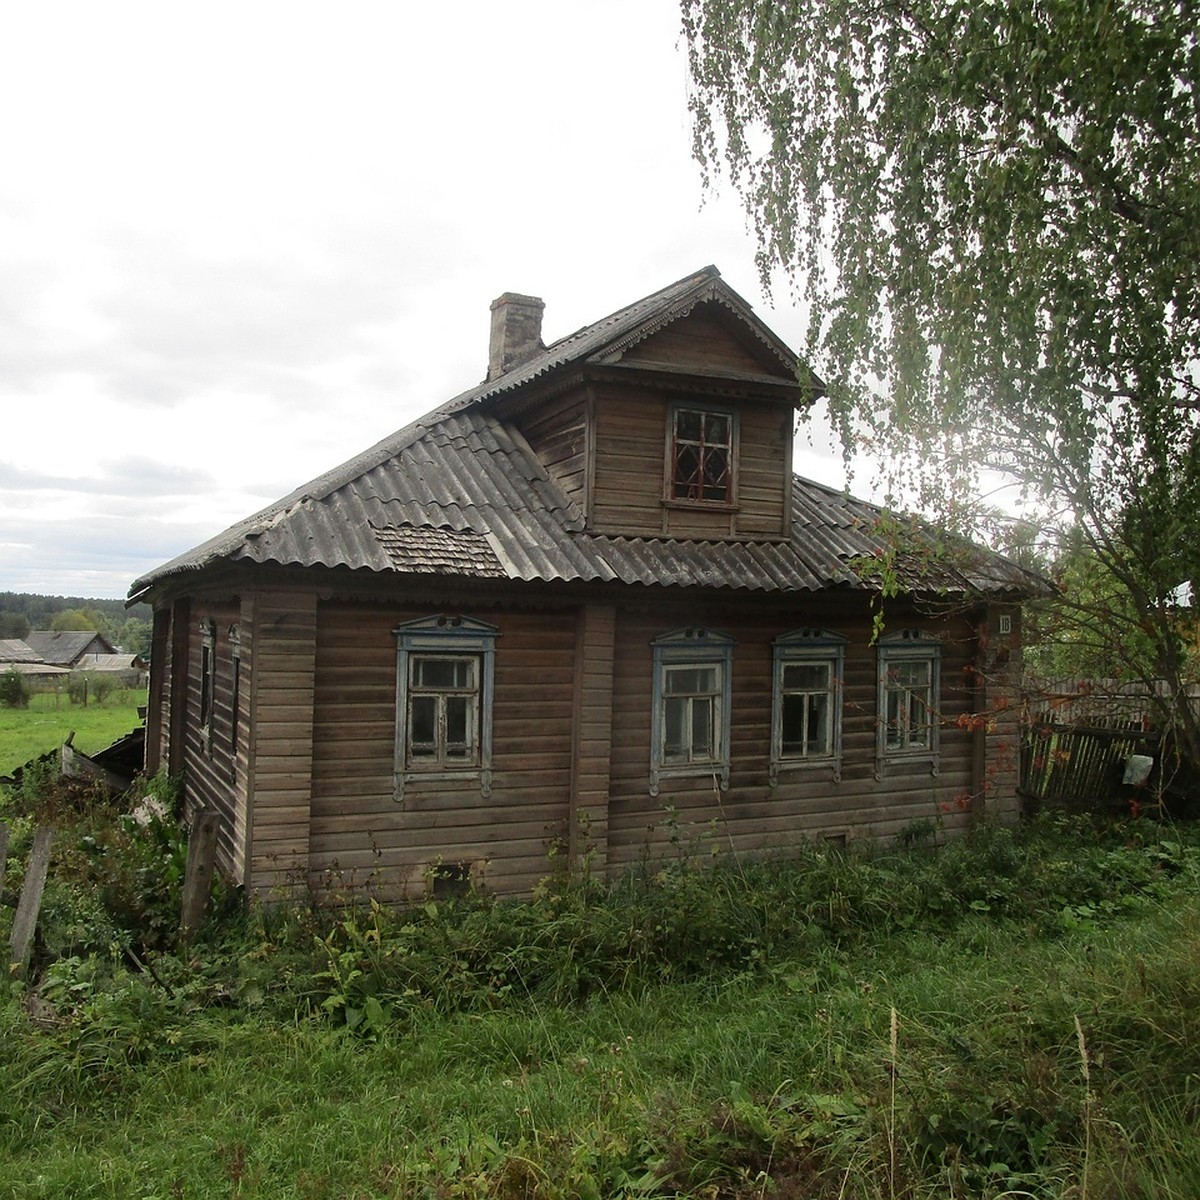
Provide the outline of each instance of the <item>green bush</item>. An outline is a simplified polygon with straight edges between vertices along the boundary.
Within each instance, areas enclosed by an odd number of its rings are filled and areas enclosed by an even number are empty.
[[[71,673],[68,679],[68,696],[72,703],[85,706],[91,701],[102,706],[110,696],[119,689],[119,682],[113,675],[102,672],[76,671]]]
[[[31,690],[23,675],[14,668],[10,667],[0,675],[0,705],[11,708],[26,708],[29,704]]]

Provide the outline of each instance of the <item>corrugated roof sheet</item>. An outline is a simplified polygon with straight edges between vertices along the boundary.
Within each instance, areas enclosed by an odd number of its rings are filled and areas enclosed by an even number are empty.
[[[244,521],[135,582],[130,595],[137,595],[161,579],[223,561],[335,567],[382,572],[471,575],[526,581],[620,581],[628,584],[776,591],[810,591],[833,587],[872,588],[879,584],[859,566],[884,544],[878,528],[881,510],[823,485],[797,478],[793,488],[793,536],[786,542],[746,542],[606,536],[586,532],[583,513],[552,479],[520,435],[483,402],[564,366],[611,354],[679,318],[701,301],[717,301],[737,311],[769,348],[791,366],[796,358],[708,268],[549,346],[531,361],[461,396]],[[916,587],[1005,593],[1038,590],[1038,582],[1014,563],[961,542],[954,553],[922,564]],[[932,546],[937,538],[918,532]]]

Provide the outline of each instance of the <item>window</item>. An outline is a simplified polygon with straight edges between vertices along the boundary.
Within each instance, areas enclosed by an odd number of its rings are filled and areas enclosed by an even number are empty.
[[[211,738],[215,688],[215,669],[216,663],[215,640],[215,625],[211,620],[205,619],[200,622],[201,646],[199,716],[200,733],[205,750],[211,754],[212,746]]]
[[[241,645],[239,625],[234,624],[229,627],[229,636],[231,656],[231,709],[229,750],[230,754],[229,771],[230,782],[235,782],[237,775],[238,750],[240,722],[240,675]]]
[[[940,678],[940,643],[918,630],[904,630],[882,639],[879,646],[878,728],[877,741],[877,774],[881,773],[885,761],[929,760],[933,775],[938,773]]]
[[[395,799],[402,800],[405,783],[417,779],[442,778],[478,780],[483,797],[490,795],[492,708],[495,642],[499,632],[494,627],[469,618],[440,616],[406,623],[397,628],[397,709],[395,763]]]
[[[733,638],[705,629],[681,629],[664,635],[652,642],[654,667],[652,702],[651,795],[658,795],[663,776],[712,775],[724,787],[728,787],[729,757],[730,670]]]
[[[835,781],[840,781],[841,737],[841,696],[846,638],[836,633],[819,629],[803,629],[776,638],[773,647],[772,745],[769,780],[774,786],[781,770],[812,766],[831,766]]]
[[[672,409],[667,493],[669,500],[732,504],[734,499],[733,472],[735,441],[735,420],[732,412],[716,410],[680,407]]]
[[[408,765],[424,762],[441,766],[478,765],[479,739],[478,735],[479,659],[474,655],[452,654],[432,655],[412,653],[409,657],[408,748]]]

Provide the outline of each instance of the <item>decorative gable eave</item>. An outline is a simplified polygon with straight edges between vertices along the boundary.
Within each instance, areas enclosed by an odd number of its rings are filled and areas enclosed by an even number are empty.
[[[825,384],[778,336],[755,315],[750,305],[720,280],[717,268],[709,267],[704,271],[713,273],[711,280],[696,292],[668,305],[638,327],[615,339],[604,350],[588,356],[588,363],[609,365],[621,363],[628,351],[689,316],[702,305],[711,305],[724,313],[740,334],[749,336],[779,366],[779,374],[726,373],[718,369],[706,369],[705,374],[757,380],[798,389],[807,403],[825,394]],[[655,369],[687,371],[687,367],[673,368],[665,364],[655,364]],[[637,364],[644,368],[649,364]]]
[[[786,381],[776,376],[712,369],[701,370],[692,365],[674,366],[667,364],[615,360],[590,364],[578,375],[581,380],[597,380],[624,384],[632,382],[674,390],[686,390],[688,394],[773,400],[793,408],[807,407],[814,396],[798,383]]]

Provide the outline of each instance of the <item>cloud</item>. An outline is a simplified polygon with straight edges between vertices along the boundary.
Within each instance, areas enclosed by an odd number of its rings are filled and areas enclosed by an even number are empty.
[[[149,493],[161,498],[204,494],[214,488],[214,479],[209,472],[147,458],[126,457],[120,459],[97,462],[99,473],[93,476],[59,475],[17,465],[0,460],[0,491],[37,493],[65,492],[96,497],[132,498]]]

